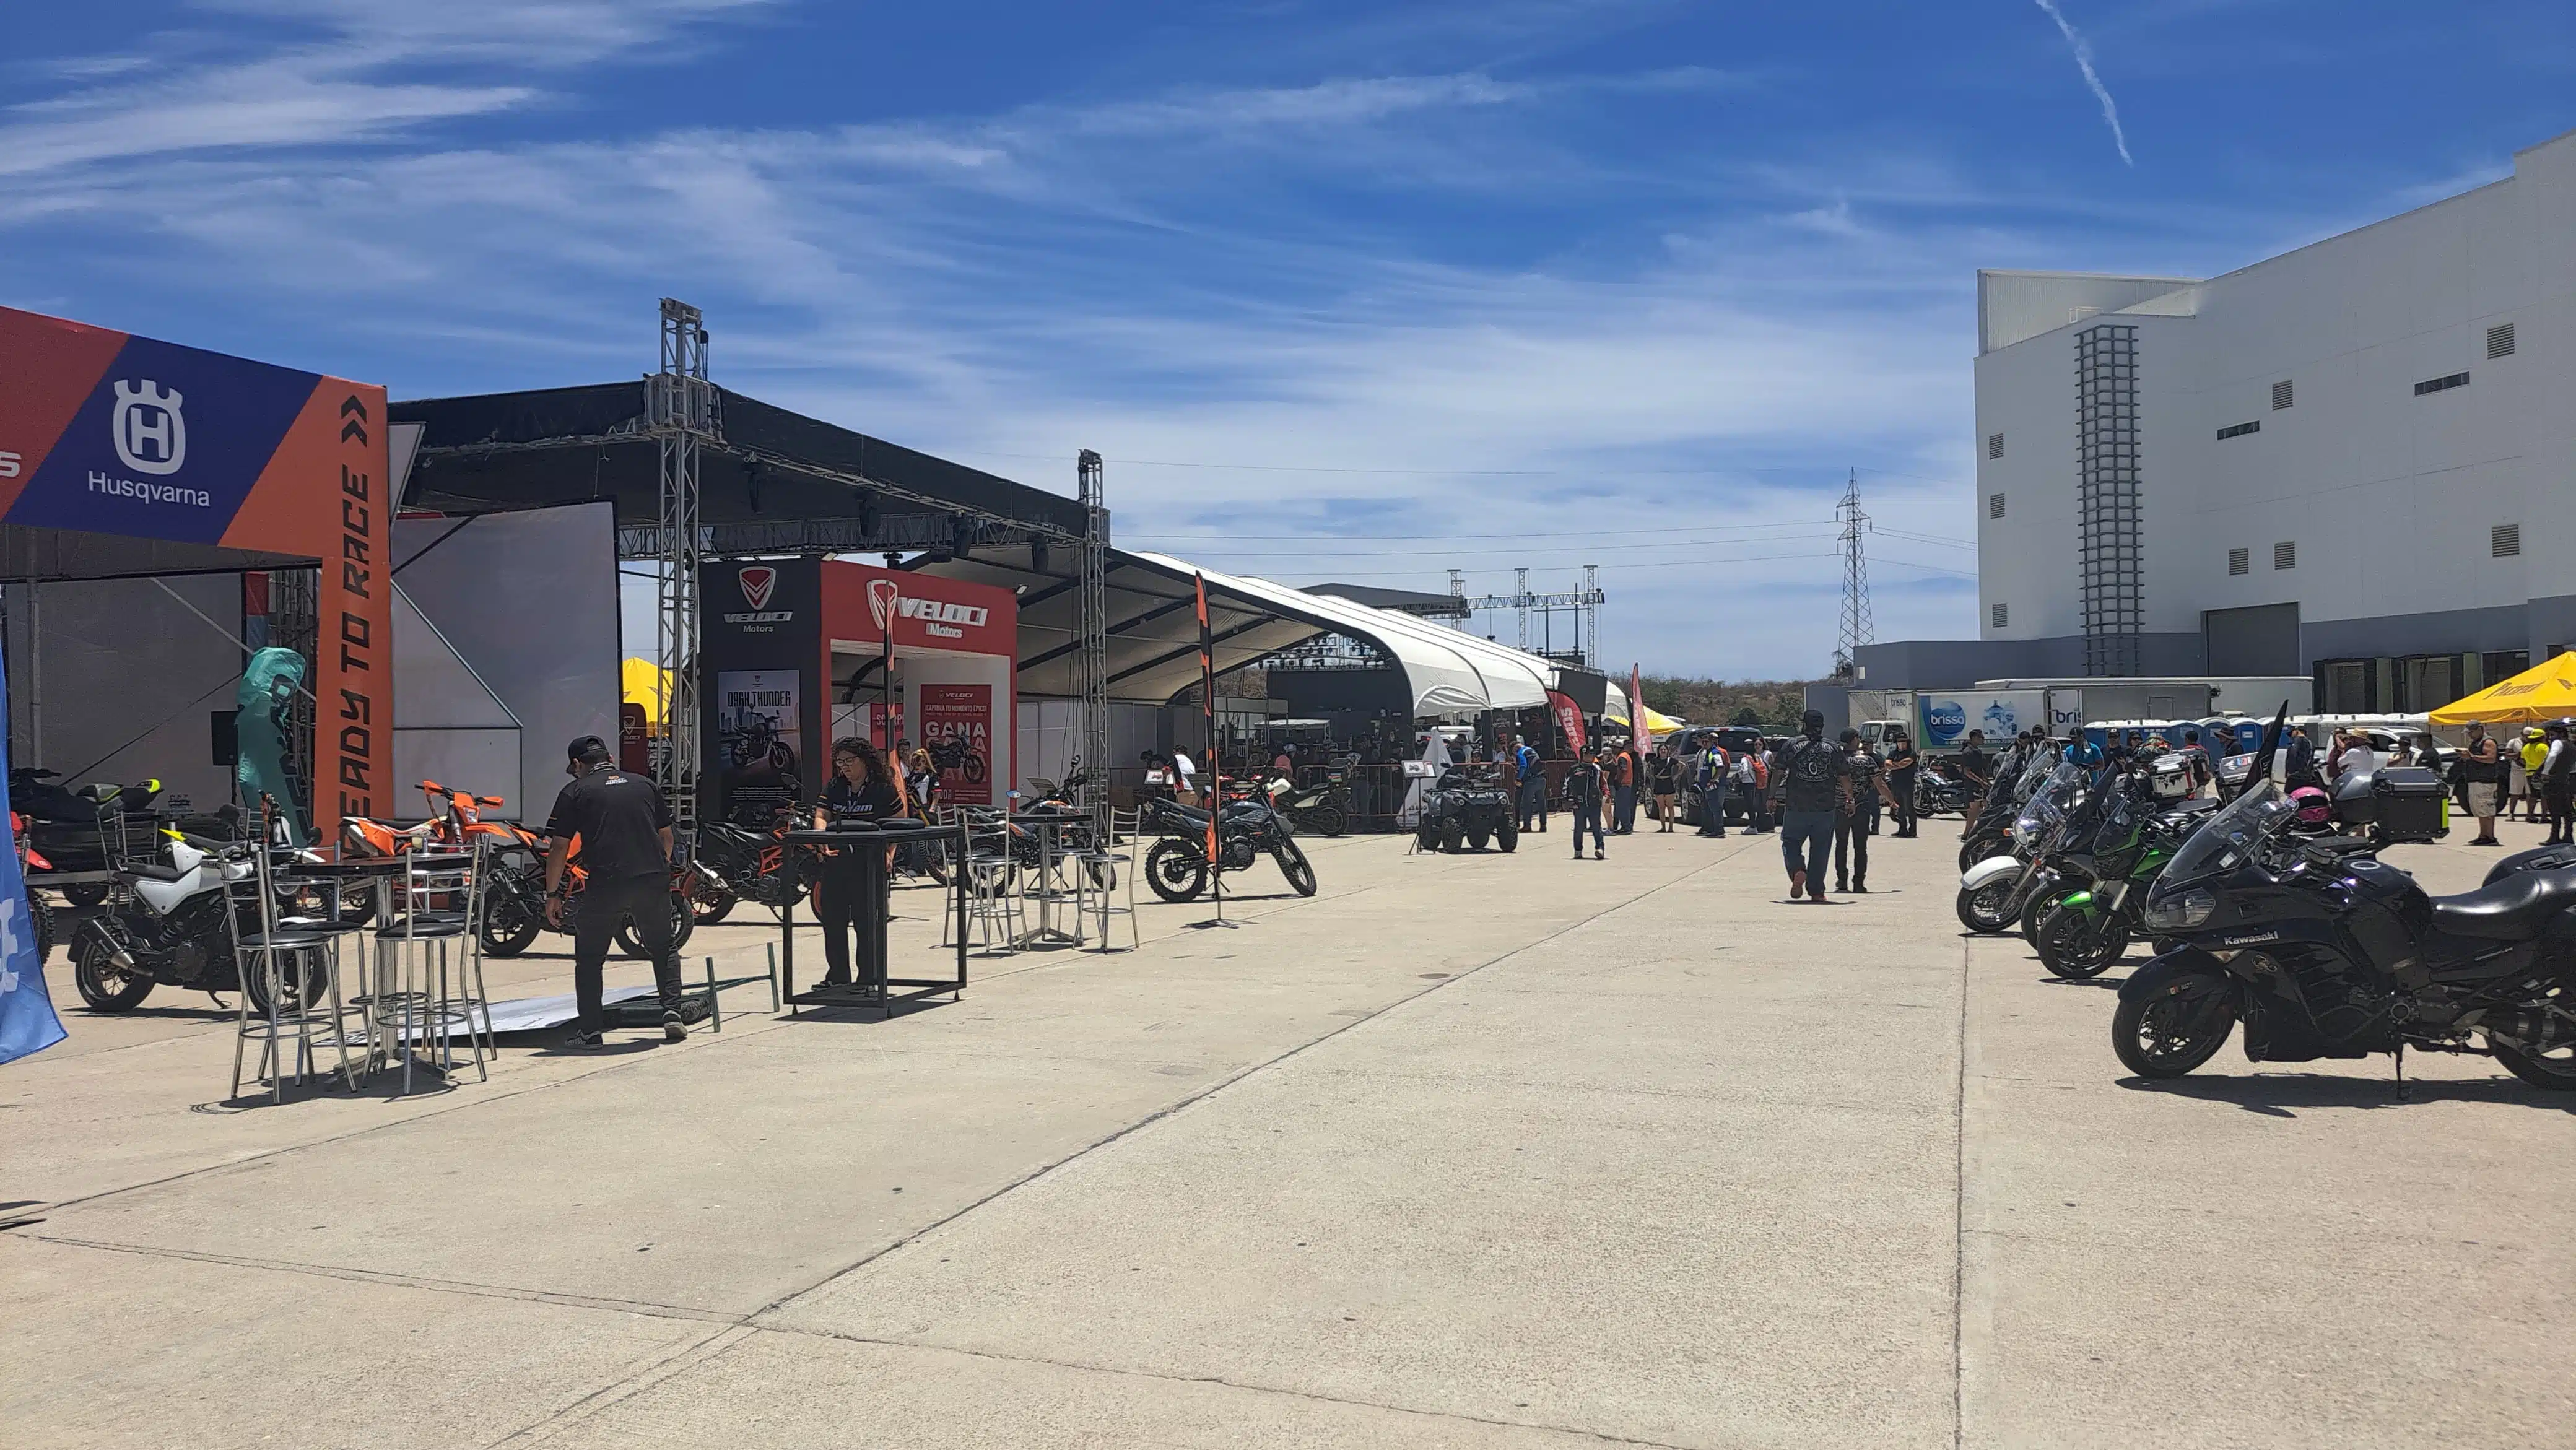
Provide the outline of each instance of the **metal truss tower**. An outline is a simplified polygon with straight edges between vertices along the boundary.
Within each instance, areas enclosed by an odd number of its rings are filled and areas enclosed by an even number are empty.
[[[1533,611],[1539,615],[1544,634],[1535,652],[1559,661],[1598,669],[1597,609],[1607,598],[1598,585],[1598,566],[1586,564],[1580,591],[1535,594],[1529,587],[1529,568],[1516,568],[1514,594],[1470,597],[1466,594],[1462,571],[1450,568],[1451,592],[1470,613],[1510,609],[1516,614],[1518,648],[1532,650],[1529,625]],[[1553,636],[1553,620],[1558,613],[1571,613],[1573,638],[1568,649],[1557,649]]]
[[[1110,747],[1109,667],[1107,646],[1106,563],[1110,533],[1110,514],[1105,505],[1103,460],[1097,452],[1086,449],[1078,454],[1078,496],[1086,519],[1079,566],[1077,628],[1081,650],[1081,751],[1086,774],[1079,805],[1092,815],[1098,840],[1108,839]]]
[[[1850,474],[1847,490],[1837,506],[1837,517],[1841,525],[1840,545],[1843,567],[1843,593],[1840,626],[1832,677],[1847,680],[1855,675],[1858,648],[1875,642],[1863,537],[1870,529],[1871,518],[1861,509],[1856,468]]]
[[[657,594],[657,654],[665,670],[661,702],[666,748],[656,770],[657,784],[669,800],[682,841],[692,840],[696,817],[701,744],[699,697],[700,614],[699,579],[702,539],[699,511],[701,451],[721,436],[707,360],[708,337],[698,308],[667,298],[660,300],[660,367],[646,378],[646,430],[659,444],[659,574]]]

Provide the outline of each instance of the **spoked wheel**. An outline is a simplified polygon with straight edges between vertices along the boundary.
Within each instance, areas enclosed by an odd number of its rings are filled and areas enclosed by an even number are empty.
[[[2040,925],[2037,946],[2042,965],[2060,979],[2080,980],[2098,976],[2120,959],[2130,941],[2126,926],[2107,913],[2099,916],[2068,904],[2051,911]]]
[[[1300,897],[1313,897],[1318,889],[1318,882],[1312,867],[1300,848],[1292,841],[1282,841],[1274,853],[1283,874]]]
[[[82,999],[92,1010],[109,1013],[130,1011],[141,1003],[155,985],[151,977],[129,973],[117,963],[105,943],[94,938],[79,942],[75,956],[75,982]]]
[[[486,896],[480,935],[483,951],[490,956],[507,958],[522,955],[533,945],[544,927],[544,919],[539,910],[511,892],[495,891]]]
[[[2188,982],[2180,992],[2161,992],[2142,1001],[2122,1001],[2115,1014],[2112,1032],[2114,1049],[2123,1064],[2141,1077],[2177,1078],[2205,1063],[2224,1043],[2235,1020],[2225,983],[2205,977]]]
[[[685,946],[694,929],[695,919],[691,904],[683,893],[674,890],[668,898],[672,919],[672,949],[676,953]],[[643,959],[647,954],[635,928],[633,920],[629,917],[620,921],[616,934],[616,940],[621,954],[630,958]]]
[[[1975,866],[1978,862],[2000,853],[1997,843],[1990,838],[1979,835],[1962,843],[1959,854],[1959,870],[1963,874]]]
[[[328,994],[327,969],[312,950],[280,955],[273,970],[253,970],[241,984],[255,1017],[270,1014],[272,987],[278,992],[275,1010],[281,1015],[297,1013],[307,1005],[322,1001]]]
[[[1956,910],[1958,918],[1969,931],[1982,935],[1999,934],[2011,929],[2018,914],[2011,900],[2018,879],[2007,876],[1973,889],[1962,888],[1957,895]]]
[[[691,899],[693,921],[698,925],[714,925],[724,920],[738,903],[738,896],[729,888],[702,881],[697,884]]]
[[[1181,903],[1193,900],[1205,890],[1207,871],[1206,859],[1193,843],[1167,839],[1156,845],[1148,855],[1145,865],[1149,887],[1166,902]]]

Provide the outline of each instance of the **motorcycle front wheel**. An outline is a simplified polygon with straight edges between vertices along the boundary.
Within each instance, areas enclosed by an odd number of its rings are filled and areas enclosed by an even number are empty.
[[[2160,993],[2143,1001],[2121,1001],[2115,1013],[2112,1031],[2114,1049],[2122,1064],[2141,1077],[2162,1079],[2184,1076],[2206,1062],[2223,1045],[2234,1024],[2234,1013],[2226,1009],[2224,997]]]
[[[1145,866],[1149,887],[1164,901],[1178,904],[1194,900],[1205,889],[1207,873],[1205,858],[1195,844],[1167,838],[1159,843],[1148,853]]]
[[[295,1014],[306,1004],[319,1002],[328,996],[329,985],[325,966],[311,952],[298,952],[276,965],[275,971],[255,970],[240,983],[255,1016],[267,1016],[271,1010],[271,976],[280,992],[275,1008],[279,1014]]]
[[[75,984],[84,1002],[93,1010],[106,1013],[119,1013],[132,1010],[148,996],[155,984],[150,977],[127,973],[115,960],[104,942],[92,938],[79,943],[75,956]]]
[[[2099,975],[2119,960],[2128,945],[2129,935],[2124,924],[2107,915],[2097,916],[2072,906],[2061,906],[2051,911],[2041,923],[2037,943],[2040,960],[2051,974],[2065,980],[2085,980]]]
[[[1348,828],[1347,812],[1338,805],[1327,804],[1311,808],[1298,823],[1327,838],[1339,838]]]
[[[1282,840],[1275,849],[1274,855],[1285,877],[1300,897],[1313,897],[1318,889],[1317,878],[1309,861],[1293,840]]]
[[[483,951],[488,955],[506,958],[522,955],[534,944],[544,927],[543,914],[529,906],[515,893],[505,890],[496,890],[486,897],[482,923],[479,932]]]
[[[2017,882],[2014,877],[2004,877],[1974,889],[1962,887],[1957,895],[1956,912],[1959,920],[1970,932],[1981,935],[2002,934],[2013,926],[2017,913],[2012,907],[2011,898]]]
[[[693,911],[685,895],[675,890],[669,898],[672,921],[672,948],[675,953],[685,946],[691,935],[695,924]],[[622,919],[615,934],[620,953],[629,958],[644,959],[647,953],[635,929],[633,919]]]

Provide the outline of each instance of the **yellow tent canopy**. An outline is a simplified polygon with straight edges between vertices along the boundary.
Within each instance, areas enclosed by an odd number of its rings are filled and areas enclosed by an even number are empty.
[[[2472,722],[2531,724],[2576,714],[2576,652],[2567,652],[2492,686],[2429,713],[2433,725],[2460,725]]]
[[[659,726],[661,705],[667,672],[651,661],[637,657],[627,657],[621,663],[621,697],[624,702],[643,706],[649,726]]]
[[[1660,737],[1685,728],[1688,722],[1665,716],[1648,705],[1644,709],[1649,737]],[[1625,717],[1603,715],[1603,719],[1608,722],[1624,725],[1629,723]]]

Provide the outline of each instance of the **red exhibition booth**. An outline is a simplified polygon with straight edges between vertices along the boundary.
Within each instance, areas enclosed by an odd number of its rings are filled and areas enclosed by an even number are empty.
[[[884,747],[904,737],[930,748],[940,764],[941,794],[950,804],[1003,805],[1015,776],[1017,601],[1006,589],[838,560],[787,558],[711,562],[701,567],[703,740],[708,741],[703,806],[709,818],[762,823],[782,804],[810,805],[827,773],[830,740],[863,735]]]

